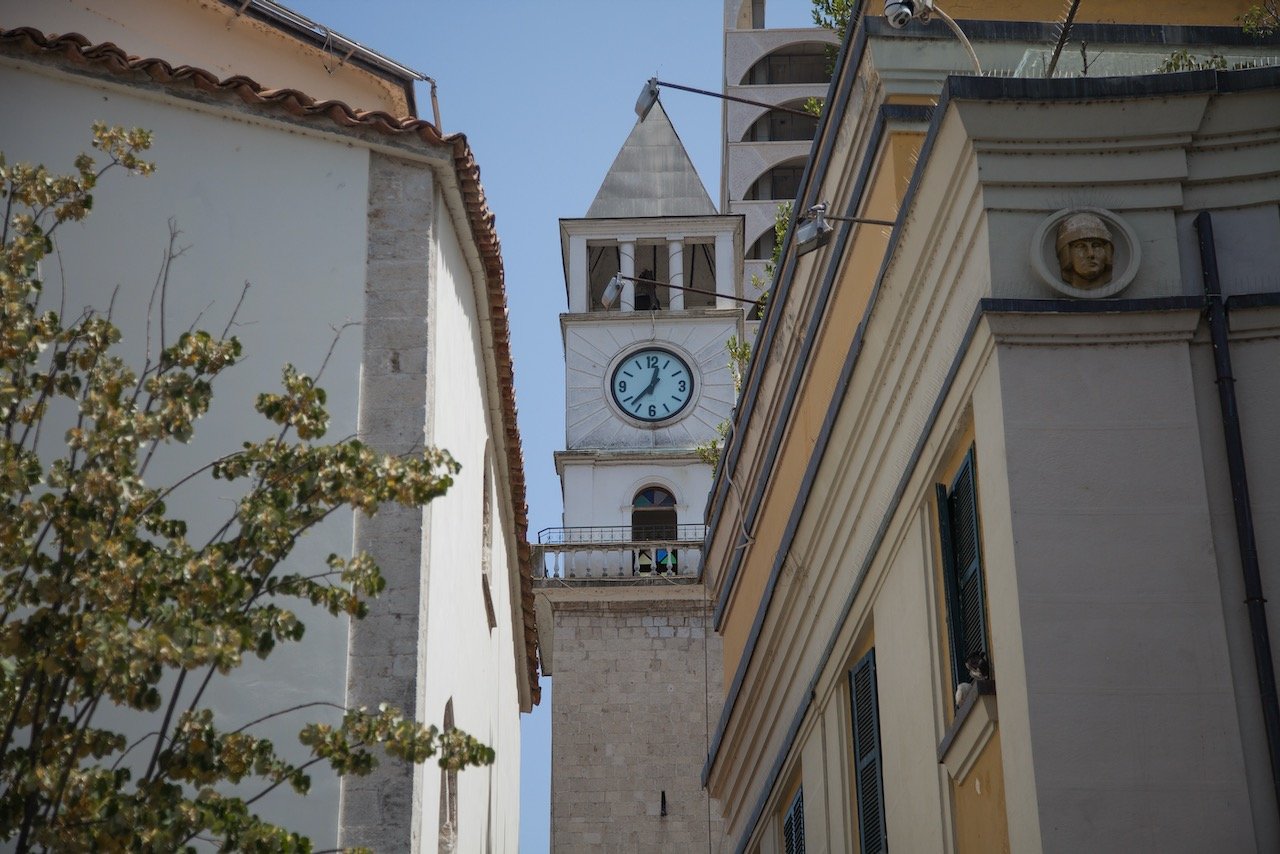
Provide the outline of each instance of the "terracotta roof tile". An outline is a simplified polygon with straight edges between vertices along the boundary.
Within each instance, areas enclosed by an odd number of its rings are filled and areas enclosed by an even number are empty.
[[[480,253],[487,282],[496,363],[501,387],[501,406],[515,518],[527,667],[532,703],[541,701],[538,674],[538,642],[534,609],[531,550],[528,544],[527,502],[522,447],[517,423],[503,261],[494,215],[488,206],[480,177],[480,169],[463,133],[443,135],[431,122],[414,117],[396,117],[383,111],[363,111],[337,100],[318,101],[297,89],[267,89],[243,74],[222,78],[204,69],[185,65],[175,66],[161,59],[133,57],[112,43],[93,44],[81,34],[47,35],[35,28],[0,29],[0,51],[60,59],[85,69],[103,71],[138,82],[150,82],[178,90],[186,86],[214,96],[236,96],[247,105],[284,112],[298,118],[323,118],[343,128],[366,129],[402,138],[415,137],[428,144],[450,146],[474,241]]]

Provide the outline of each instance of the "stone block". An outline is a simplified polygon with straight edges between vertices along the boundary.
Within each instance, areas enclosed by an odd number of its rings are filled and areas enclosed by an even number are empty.
[[[366,322],[364,329],[364,347],[366,351],[386,349],[407,349],[427,346],[427,322],[425,317],[396,317],[394,318],[383,318]]]
[[[381,210],[371,214],[370,225],[382,225],[390,223],[389,227],[370,228],[367,249],[367,257],[371,266],[383,261],[401,261],[418,260],[428,264],[431,250],[429,229],[418,227],[409,227],[408,223],[414,218],[414,212],[406,210],[399,211]]]
[[[367,400],[378,409],[378,403],[400,401],[407,405],[426,400],[426,387],[424,377],[416,374],[402,373],[390,374],[365,374],[361,379],[361,392],[362,400]]]
[[[402,318],[410,319],[425,318],[428,307],[428,289],[425,275],[418,265],[396,264],[369,270],[370,283],[366,284],[365,303],[365,315],[368,320]]]
[[[420,293],[425,297],[428,292],[429,268],[423,259],[386,259],[368,263],[366,267],[366,294],[375,293],[406,292]]]

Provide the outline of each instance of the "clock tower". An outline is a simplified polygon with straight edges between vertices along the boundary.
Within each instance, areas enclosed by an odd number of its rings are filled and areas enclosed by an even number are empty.
[[[700,779],[709,734],[722,701],[721,653],[701,572],[704,511],[713,472],[695,448],[718,437],[718,426],[730,417],[735,395],[725,342],[754,334],[742,288],[743,218],[718,214],[660,103],[631,130],[584,218],[561,219],[560,232],[568,311],[560,316],[566,367],[566,447],[555,458],[564,500],[563,527],[541,531],[534,547],[542,670],[552,677],[552,851],[718,850],[720,840],[719,809],[708,801]]]

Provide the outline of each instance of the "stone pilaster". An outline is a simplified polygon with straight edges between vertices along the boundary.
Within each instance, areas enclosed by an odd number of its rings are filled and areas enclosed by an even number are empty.
[[[360,439],[381,452],[404,453],[422,449],[426,439],[428,396],[428,324],[433,258],[432,212],[433,180],[429,169],[371,152],[369,169],[368,232],[363,349],[358,430]],[[370,604],[368,617],[351,623],[347,678],[347,705],[375,707],[385,701],[416,717],[418,655],[425,586],[422,579],[424,510],[389,505],[370,518],[357,515],[354,535],[356,551],[369,551],[381,569],[387,588]],[[345,777],[342,784],[339,845],[366,846],[378,851],[412,851],[414,786],[413,766],[382,756],[376,771],[366,778]]]

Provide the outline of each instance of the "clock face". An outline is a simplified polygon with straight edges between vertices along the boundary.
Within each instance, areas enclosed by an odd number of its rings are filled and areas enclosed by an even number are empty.
[[[655,423],[669,420],[683,411],[692,398],[694,382],[692,371],[683,359],[667,349],[656,347],[648,347],[631,352],[615,368],[610,379],[610,389],[615,405],[630,417],[641,421]]]

